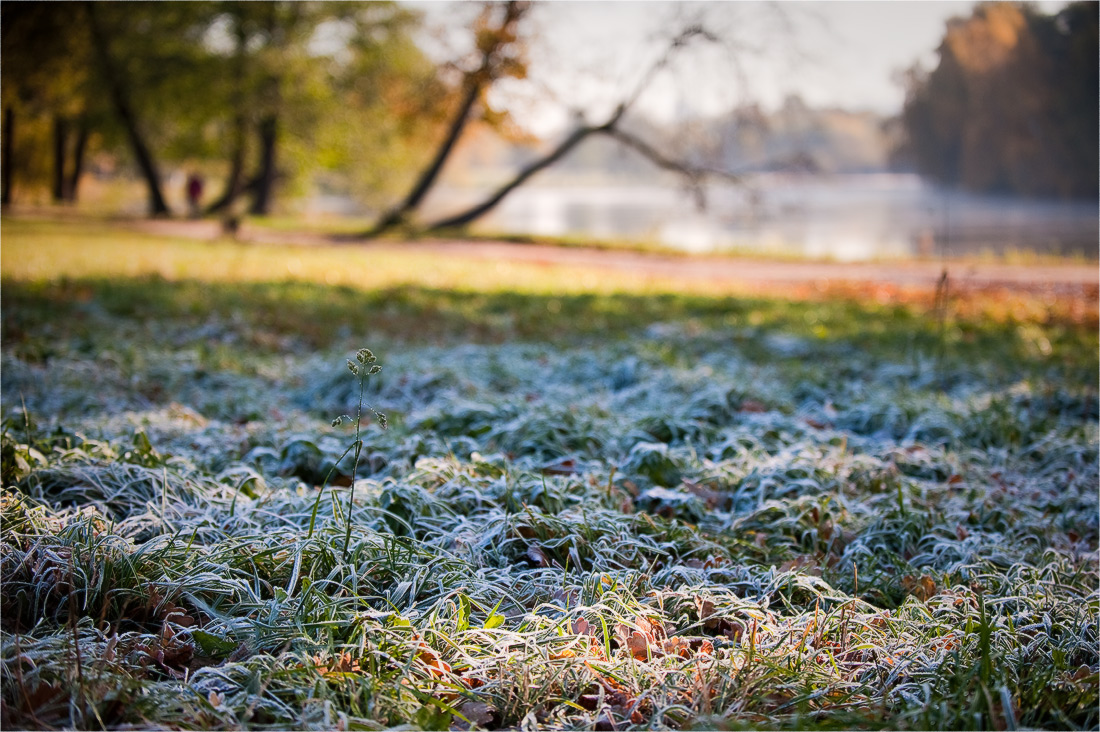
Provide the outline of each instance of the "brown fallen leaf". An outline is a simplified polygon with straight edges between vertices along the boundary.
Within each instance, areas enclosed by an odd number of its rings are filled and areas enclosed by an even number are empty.
[[[716,607],[712,601],[696,597],[695,602],[698,612],[698,617],[703,623],[704,628],[711,630],[719,627],[720,619],[715,617]]]
[[[598,634],[598,630],[596,626],[590,623],[585,618],[578,618],[577,620],[573,621],[571,629],[574,634],[579,635],[585,635],[594,637]]]
[[[459,706],[458,711],[473,724],[479,727],[487,727],[495,720],[495,709],[485,702],[467,701]]]
[[[676,636],[664,641],[661,645],[661,650],[666,654],[679,656],[683,658],[690,658],[692,654],[692,649],[689,643],[682,637]]]
[[[438,678],[450,673],[452,669],[448,663],[442,660],[438,653],[423,642],[420,643],[421,649],[416,657],[426,666],[428,671],[431,676]]]
[[[924,602],[936,595],[938,590],[934,579],[928,575],[923,575],[918,578],[911,575],[907,575],[902,578],[901,582],[904,589],[919,600]]]
[[[633,657],[638,660],[648,660],[649,654],[650,640],[645,634],[638,631],[633,631],[627,639],[625,645]]]
[[[804,574],[816,576],[821,576],[821,570],[815,557],[808,555],[802,555],[782,563],[777,569],[781,572],[785,572],[795,570],[802,570]]]
[[[565,459],[558,462],[543,466],[541,472],[545,475],[573,475],[577,473],[576,461],[572,459]]]
[[[740,640],[744,634],[745,628],[741,622],[735,621],[723,620],[721,628],[723,634],[730,640],[735,642]]]
[[[532,544],[527,547],[526,556],[529,561],[537,567],[544,568],[549,567],[553,564],[545,551],[537,544]]]
[[[684,488],[693,495],[703,501],[707,508],[712,509],[720,508],[727,503],[728,496],[708,486],[699,484],[688,480],[683,481]]]

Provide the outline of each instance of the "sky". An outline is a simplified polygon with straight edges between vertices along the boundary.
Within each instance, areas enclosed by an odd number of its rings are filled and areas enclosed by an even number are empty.
[[[608,114],[667,45],[659,38],[698,16],[721,31],[728,44],[722,47],[690,48],[639,98],[638,110],[663,123],[690,116],[718,114],[740,104],[755,102],[768,109],[777,108],[789,94],[798,94],[811,106],[839,107],[893,114],[899,111],[905,95],[897,74],[918,62],[931,67],[948,18],[969,15],[974,3],[967,0],[851,0],[763,2],[671,2],[667,0],[560,1],[538,4],[527,19],[527,31],[532,40],[530,51],[530,77],[526,82],[505,84],[494,90],[493,103],[507,108],[522,125],[539,135],[551,135],[563,129],[576,111],[594,121]],[[434,39],[448,39],[434,52],[444,56],[463,44],[463,30],[476,7],[469,3],[408,3],[424,12],[427,22],[437,28]],[[1045,12],[1056,12],[1065,2],[1038,2]]]

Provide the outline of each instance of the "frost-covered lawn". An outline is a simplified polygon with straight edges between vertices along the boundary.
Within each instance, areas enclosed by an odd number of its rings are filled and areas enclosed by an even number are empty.
[[[230,285],[150,280],[8,281],[3,284],[2,720],[4,727],[377,728],[402,724],[433,728],[1094,728],[1099,726],[1097,341],[1095,324],[1038,317],[939,321],[913,310],[854,302],[801,303],[648,293],[554,295],[410,287],[366,291],[300,283]],[[384,369],[366,380],[365,400],[389,418],[387,431],[366,422],[350,517],[352,460],[336,461],[354,439],[355,426],[331,420],[357,411],[358,385],[344,363],[363,345],[373,349]]]

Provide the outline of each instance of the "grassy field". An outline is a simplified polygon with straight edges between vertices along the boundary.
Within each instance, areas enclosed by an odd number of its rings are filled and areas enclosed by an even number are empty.
[[[520,264],[501,266],[352,247],[262,247],[153,238],[94,224],[4,221],[2,233],[2,536],[0,562],[0,722],[6,728],[502,728],[601,729],[702,728],[1096,729],[1100,724],[1097,339],[1096,302],[1052,304],[1037,296],[970,295],[938,312],[927,297],[879,298],[857,291],[811,300],[756,296],[657,278]]]

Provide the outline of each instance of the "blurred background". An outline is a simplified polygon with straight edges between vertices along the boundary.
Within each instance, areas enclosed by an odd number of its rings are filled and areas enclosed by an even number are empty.
[[[211,218],[235,233],[241,222],[362,238],[435,234],[521,238],[562,243],[590,242],[701,252],[723,251],[842,260],[1032,253],[1096,259],[1098,236],[1097,3],[846,2],[842,3],[384,3],[236,2],[64,4],[29,2],[2,5],[2,195],[7,213]]]

